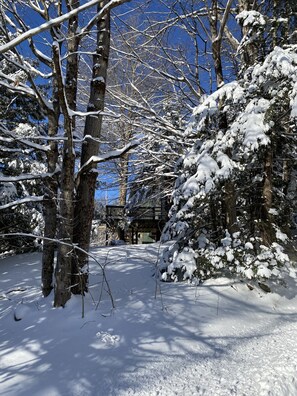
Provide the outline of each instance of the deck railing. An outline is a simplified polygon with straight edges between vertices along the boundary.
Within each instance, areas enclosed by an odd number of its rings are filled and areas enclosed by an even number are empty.
[[[165,211],[163,211],[161,207],[137,207],[130,210],[126,210],[124,206],[108,205],[106,209],[107,218],[114,220],[118,220],[126,218],[130,218],[133,220],[166,220],[166,215]]]

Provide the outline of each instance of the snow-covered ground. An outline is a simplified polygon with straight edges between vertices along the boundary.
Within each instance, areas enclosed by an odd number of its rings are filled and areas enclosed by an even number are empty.
[[[98,264],[91,263],[91,293],[84,301],[85,315],[82,319],[82,299],[74,296],[64,309],[52,309],[52,296],[43,300],[39,289],[40,279],[40,254],[36,253],[12,257],[0,261],[0,395],[11,396],[112,396],[140,395],[144,396],[197,395],[218,396],[222,395],[268,396],[297,395],[297,285],[293,278],[285,288],[280,286],[277,293],[266,293],[255,287],[252,291],[243,283],[225,278],[210,280],[199,286],[186,283],[157,283],[153,275],[158,251],[158,245],[118,246],[111,248],[94,248],[93,253],[105,267],[116,307],[112,310],[110,300],[104,288],[100,302],[102,278]]]

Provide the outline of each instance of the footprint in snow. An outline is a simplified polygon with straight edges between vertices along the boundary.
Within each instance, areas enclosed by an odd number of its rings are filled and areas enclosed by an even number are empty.
[[[119,335],[114,335],[107,332],[106,332],[101,331],[96,333],[96,337],[100,339],[106,346],[110,346],[111,347],[117,344],[120,340],[120,339]]]

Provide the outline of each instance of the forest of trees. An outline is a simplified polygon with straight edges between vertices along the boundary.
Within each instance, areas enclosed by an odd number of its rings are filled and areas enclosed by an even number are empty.
[[[12,2],[0,0],[0,157],[0,221],[1,227],[0,252],[4,254],[20,253],[33,248],[42,248],[42,292],[47,297],[54,288],[54,306],[64,306],[72,294],[82,294],[88,291],[88,258],[96,191],[108,183],[117,187],[120,205],[135,204],[142,200],[167,198],[172,204],[162,241],[173,240],[162,257],[163,279],[174,278],[181,270],[184,278],[195,276],[202,279],[222,271],[249,278],[278,278],[289,259],[286,253],[293,249],[296,230],[296,130],[297,108],[297,4],[295,0],[137,0],[16,0]]]

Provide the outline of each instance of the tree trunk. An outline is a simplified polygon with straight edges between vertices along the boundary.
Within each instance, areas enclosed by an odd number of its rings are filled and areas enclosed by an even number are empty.
[[[224,186],[225,188],[225,197],[224,202],[225,200],[226,218],[226,227],[231,235],[236,232],[238,231],[237,217],[236,204],[236,196],[235,189],[233,181],[229,180],[227,181],[226,181]]]
[[[222,37],[219,31],[218,24],[218,4],[217,0],[212,0],[212,6],[210,12],[209,19],[211,32],[212,44],[212,55],[213,59],[217,85],[218,88],[224,84],[224,80],[222,64],[221,53]],[[237,224],[236,205],[236,198],[234,185],[233,181],[229,179],[225,181],[223,188],[224,192],[224,201],[223,206],[225,218],[225,226],[230,233],[231,234],[238,230]],[[219,116],[218,125],[219,129],[223,131],[227,131],[228,125],[227,114],[222,112]],[[223,103],[219,103],[219,108],[223,108]],[[231,158],[231,151],[227,153]]]
[[[44,233],[45,238],[55,239],[57,230],[57,197],[58,187],[57,174],[46,180],[44,210],[44,220],[45,224]],[[44,297],[48,296],[53,288],[54,259],[55,255],[55,243],[45,239],[43,244],[42,267],[42,279],[41,286]],[[53,111],[48,116],[48,121],[49,125],[48,130],[48,134],[50,138],[56,137],[58,130],[60,112],[59,93],[56,73],[54,71],[52,80],[53,90]],[[49,142],[50,149],[47,153],[48,171],[49,173],[53,173],[56,171],[58,158],[58,149],[57,144],[54,140]]]
[[[108,63],[110,44],[110,13],[108,12],[105,16],[99,19],[97,23],[97,47],[95,55],[93,57],[93,69],[90,90],[90,95],[88,107],[87,111],[98,112],[104,110],[104,104]],[[94,200],[97,175],[95,167],[81,174],[79,180],[77,187],[75,214],[75,220],[74,241],[85,251],[89,251],[92,221],[94,212]],[[98,155],[99,149],[99,139],[101,134],[102,124],[102,114],[87,116],[84,131],[84,136],[91,136],[91,139],[87,138],[84,142],[82,147],[81,162],[81,168],[93,156]],[[82,271],[88,263],[88,256],[82,252],[78,252],[77,256],[73,262],[72,267],[73,275],[72,277],[73,293],[81,294],[88,290],[88,273],[84,270]],[[106,3],[106,1],[101,1],[98,5],[98,12]]]
[[[46,181],[44,209],[44,220],[45,224],[44,233],[45,238],[55,239],[57,226],[57,192],[58,184],[55,176],[53,176]],[[53,288],[54,257],[55,255],[55,243],[48,240],[44,240],[43,244],[42,267],[42,290],[44,297],[48,296]],[[48,168],[48,173],[54,173],[56,170],[58,154],[57,146],[57,142],[50,142],[50,150],[47,154]],[[51,137],[56,136],[59,116],[58,114],[53,114],[49,116],[49,136]]]
[[[63,157],[60,182],[60,190],[59,201],[60,205],[59,244],[56,269],[55,274],[56,283],[54,305],[57,307],[64,306],[71,296],[71,277],[73,250],[73,229],[74,207],[74,179],[75,157],[73,141],[73,135],[72,120],[69,114],[66,94],[67,90],[64,85],[63,72],[61,68],[60,49],[58,44],[54,42],[53,49],[53,56],[54,64],[57,75],[57,79],[60,107],[62,111],[64,120],[64,128]]]
[[[63,242],[72,243],[73,197],[74,186],[73,182],[74,172],[74,159],[72,143],[72,129],[75,125],[75,117],[70,121],[68,114],[67,107],[62,94],[64,90],[62,75],[62,71],[59,64],[59,46],[53,53],[53,112],[48,116],[49,124],[49,137],[53,137],[57,136],[60,113],[60,106],[63,109],[65,134],[69,141],[65,143],[63,158],[62,172],[60,184],[61,186],[60,221],[60,225],[59,236]],[[68,53],[66,69],[66,78],[65,93],[68,105],[71,110],[76,110],[76,105],[78,62],[78,51],[79,39],[77,35],[78,17],[76,16],[69,19],[68,28],[68,42],[67,40]],[[55,302],[55,306],[64,306],[70,295],[70,288],[71,284],[70,280],[71,266],[70,247],[65,245],[59,245],[56,270],[55,273],[56,279]],[[44,236],[50,239],[55,239],[57,236],[57,201],[58,183],[55,176],[47,181],[44,210],[45,222]],[[55,243],[45,239],[43,248],[42,271],[42,289],[44,297],[49,295],[53,287],[54,260],[55,250]],[[48,164],[48,172],[53,174],[56,170],[58,155],[57,143],[53,141],[49,142],[51,149],[47,154]],[[68,0],[66,5],[69,12],[79,6],[79,0]],[[56,34],[55,30],[51,30],[52,37],[56,40]]]
[[[126,204],[127,196],[128,184],[128,180],[129,160],[129,153],[125,153],[119,160],[120,185],[119,186],[119,205],[125,206]]]
[[[242,70],[246,70],[249,66],[253,66],[256,62],[260,60],[260,50],[263,49],[263,45],[261,45],[261,40],[259,36],[257,39],[249,40],[249,43],[245,45],[241,55],[242,61]],[[239,12],[255,10],[257,3],[253,0],[239,0],[238,6]],[[241,25],[241,29],[243,37],[248,35],[252,36],[256,33],[255,29],[259,29],[254,27],[252,33],[251,31],[252,27],[249,25]]]
[[[72,259],[74,253],[72,244],[73,240],[73,203],[74,181],[74,156],[72,150],[69,151],[69,144],[67,143],[64,148],[61,180],[60,207],[60,214],[59,241],[60,241],[59,245],[55,275],[56,282],[54,306],[57,307],[64,306],[71,296],[71,281]]]
[[[264,171],[263,190],[262,194],[263,198],[263,202],[261,214],[261,235],[263,243],[268,246],[273,242],[274,237],[274,232],[273,228],[271,224],[271,218],[270,209],[272,208],[273,194],[272,170],[273,162],[273,158],[272,147],[268,145],[264,160]]]
[[[66,71],[66,92],[68,105],[71,110],[75,111],[76,109],[77,88],[78,72],[78,65],[79,61],[78,54],[78,50],[80,41],[79,37],[77,33],[78,27],[78,15],[69,19],[68,25],[67,46],[68,51]],[[67,9],[69,12],[73,9],[78,8],[80,3],[79,0],[68,0],[67,5]],[[75,128],[75,117],[72,117],[72,127]]]
[[[222,65],[221,52],[221,45],[222,41],[219,36],[218,27],[218,4],[217,0],[212,0],[212,5],[209,18],[211,34],[212,42],[212,55],[213,59],[217,85],[218,89],[224,82]]]

